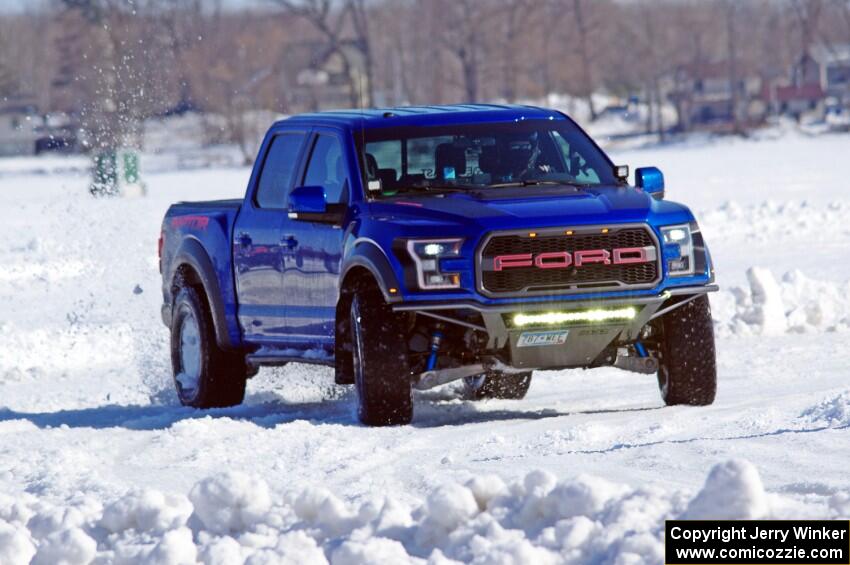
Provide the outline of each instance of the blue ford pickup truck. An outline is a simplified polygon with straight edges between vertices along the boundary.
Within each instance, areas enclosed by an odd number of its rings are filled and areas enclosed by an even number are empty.
[[[234,405],[243,401],[247,379],[264,366],[303,362],[334,366],[336,383],[356,385],[359,419],[368,426],[410,423],[413,411],[412,389],[425,389],[460,379],[468,399],[523,398],[536,369],[615,367],[656,376],[665,404],[710,405],[716,394],[714,335],[707,293],[716,289],[711,260],[695,218],[686,206],[664,200],[664,179],[658,168],[638,168],[630,186],[628,166],[616,166],[577,124],[561,112],[526,106],[461,105],[329,112],[295,116],[274,124],[265,136],[243,200],[178,203],[166,212],[160,242],[164,322],[170,329],[174,380],[181,403],[199,408]]]

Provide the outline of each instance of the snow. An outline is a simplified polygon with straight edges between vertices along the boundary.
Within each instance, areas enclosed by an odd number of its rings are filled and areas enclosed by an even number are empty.
[[[803,412],[802,417],[814,423],[834,428],[843,428],[850,427],[850,392],[843,392],[835,396],[827,398],[816,405],[809,408]]]
[[[0,523],[0,545],[6,553],[4,563],[26,562],[35,554],[34,563],[90,564],[96,557],[112,562],[177,563],[292,563],[373,564],[388,563],[596,563],[612,561],[659,561],[663,553],[664,518],[779,519],[802,511],[828,517],[839,517],[848,504],[845,492],[819,504],[803,505],[780,495],[767,495],[755,465],[743,460],[728,460],[712,467],[701,489],[692,496],[658,487],[633,487],[586,475],[560,481],[548,471],[532,471],[519,481],[507,483],[491,476],[482,499],[472,493],[481,482],[449,483],[435,489],[421,505],[402,505],[389,493],[365,502],[346,502],[327,491],[308,489],[296,494],[271,493],[268,485],[261,479],[235,473],[223,473],[196,483],[190,494],[195,512],[167,524],[150,516],[173,515],[174,500],[159,492],[128,493],[99,512],[94,508],[78,526],[55,525],[53,529],[34,533],[32,523]],[[114,518],[119,508],[124,514],[120,527],[101,527]],[[176,505],[182,508],[187,502],[182,496]],[[31,504],[44,505],[44,501],[30,500]]]
[[[763,518],[768,512],[768,504],[763,486],[757,470],[753,464],[743,460],[731,460],[717,465],[710,471],[703,488],[693,500],[689,502],[684,518],[696,520],[705,519],[747,520]]]
[[[0,522],[0,562],[13,564],[14,563],[28,563],[36,553],[36,551],[28,531],[23,527],[14,525],[4,522]]]
[[[798,270],[787,271],[779,282],[771,271],[762,267],[753,267],[747,270],[749,287],[731,287],[721,292],[714,300],[715,307],[714,315],[717,320],[716,330],[719,335],[744,334],[780,335],[784,333],[803,333],[844,332],[850,330],[850,281],[840,283],[811,279]]]
[[[151,488],[135,492],[131,492],[107,506],[104,510],[99,525],[111,533],[119,533],[130,529],[140,532],[150,532],[156,534],[161,534],[184,526],[193,511],[193,506],[186,497],[182,495],[164,494]],[[199,506],[195,512],[200,515],[202,510]]]
[[[304,365],[262,370],[250,383],[244,405],[199,412],[178,405],[171,381],[167,331],[160,321],[156,245],[162,214],[173,200],[241,197],[250,171],[226,166],[182,171],[162,155],[145,175],[148,197],[94,200],[87,193],[86,165],[77,157],[0,160],[0,563],[529,563],[622,563],[662,561],[663,521],[679,517],[846,517],[850,510],[849,443],[850,411],[850,230],[845,221],[850,205],[841,155],[849,153],[850,136],[785,134],[750,140],[707,138],[660,146],[614,149],[615,162],[659,166],[666,174],[668,198],[692,205],[713,254],[721,291],[711,297],[718,339],[719,386],[716,404],[706,408],[663,407],[653,378],[614,370],[538,372],[525,401],[467,402],[453,385],[417,394],[415,420],[408,428],[368,429],[357,424],[353,389],[334,385],[330,369]]]
[[[747,270],[747,276],[749,280],[751,289],[751,310],[742,315],[743,320],[759,327],[763,335],[778,335],[784,333],[786,328],[786,319],[779,286],[768,269],[760,267],[753,267]]]
[[[271,506],[271,501],[267,484],[244,473],[234,472],[205,479],[196,484],[190,493],[190,498],[195,508],[195,514],[208,531],[224,534],[247,529],[260,521],[268,512]]]
[[[91,563],[97,555],[97,545],[95,540],[79,528],[70,528],[53,532],[46,536],[40,544],[33,561],[33,565],[85,565]]]

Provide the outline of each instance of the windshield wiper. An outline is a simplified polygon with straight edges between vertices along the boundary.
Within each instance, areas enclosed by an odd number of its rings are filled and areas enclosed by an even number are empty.
[[[479,185],[452,184],[428,183],[399,187],[396,192],[410,193],[423,192],[421,193],[436,192],[463,192],[465,193],[483,188]]]
[[[579,183],[572,181],[558,180],[523,179],[525,180],[514,181],[487,185],[487,188],[505,188],[514,187],[537,186],[545,185],[550,186],[563,185],[581,188],[586,187],[591,185]]]

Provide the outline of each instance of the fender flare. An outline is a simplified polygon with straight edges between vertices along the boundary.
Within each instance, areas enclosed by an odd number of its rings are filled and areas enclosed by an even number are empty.
[[[390,288],[400,289],[400,285],[397,277],[386,254],[377,243],[370,239],[360,238],[353,243],[353,248],[344,261],[341,280],[344,281],[349,272],[353,269],[359,267],[365,268],[372,274],[380,289],[387,303],[398,302],[402,299],[398,293],[394,294],[389,293]]]
[[[209,304],[218,345],[226,350],[235,348],[229,336],[222,293],[213,263],[203,245],[197,239],[189,238],[182,242],[171,263],[172,267],[167,278],[170,295],[176,277],[178,268],[183,265],[189,265],[199,277]],[[170,316],[174,298],[173,294],[165,307],[164,305],[163,317]]]

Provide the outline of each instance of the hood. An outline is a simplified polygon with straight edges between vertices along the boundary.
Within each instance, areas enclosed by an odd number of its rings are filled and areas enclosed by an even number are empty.
[[[465,226],[476,224],[483,230],[493,229],[506,230],[511,229],[557,227],[577,225],[657,222],[666,223],[664,216],[669,216],[669,222],[689,221],[692,217],[687,208],[678,204],[656,200],[642,191],[632,187],[595,187],[591,189],[578,189],[559,187],[527,187],[515,189],[495,189],[472,193],[451,193],[428,196],[400,196],[373,203],[372,216],[375,220],[394,222],[410,226],[444,226],[450,230],[452,225]]]

